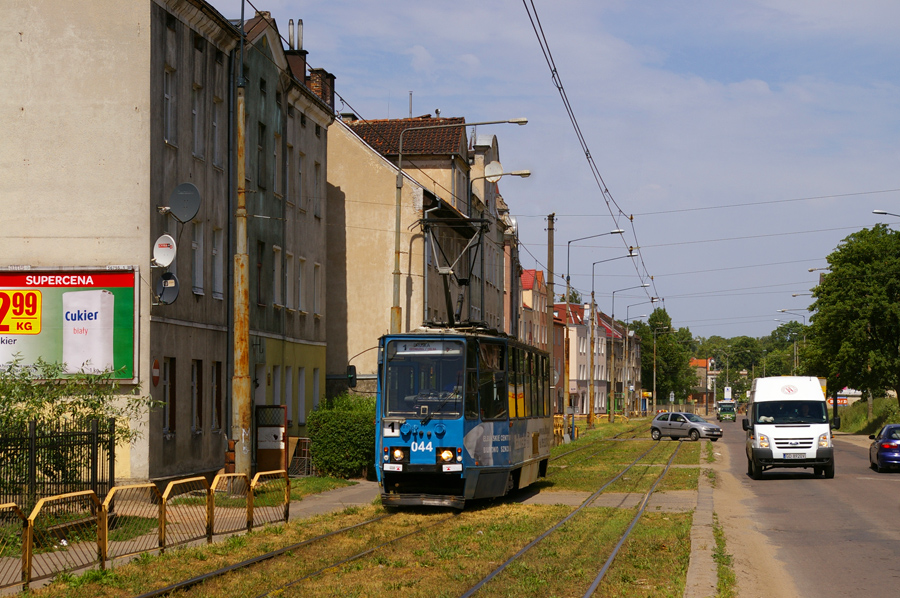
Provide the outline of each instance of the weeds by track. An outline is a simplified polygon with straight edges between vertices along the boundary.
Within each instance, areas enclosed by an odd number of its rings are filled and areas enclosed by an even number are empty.
[[[460,598],[469,598],[550,535],[559,530],[567,523],[578,515],[597,498],[600,494],[637,465],[644,458],[661,444],[657,442],[598,489],[577,508],[546,531],[527,544],[505,562],[475,584],[462,594]],[[643,513],[649,499],[673,462],[680,447],[680,443],[673,452],[667,464],[650,489],[644,496],[637,513],[631,523],[621,536],[588,590],[583,596],[587,597],[593,595],[619,551]]]

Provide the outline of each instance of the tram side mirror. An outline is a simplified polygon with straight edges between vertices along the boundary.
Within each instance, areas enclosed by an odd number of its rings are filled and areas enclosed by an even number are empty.
[[[348,365],[347,370],[347,382],[349,387],[354,389],[357,385],[357,375],[356,366],[352,365]]]

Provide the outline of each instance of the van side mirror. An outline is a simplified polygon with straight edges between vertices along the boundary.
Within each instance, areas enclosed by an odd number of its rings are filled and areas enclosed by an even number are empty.
[[[837,417],[832,419],[831,425],[832,429],[839,429],[841,424],[841,417]]]
[[[742,429],[747,432],[751,428],[749,420],[745,418],[745,419],[742,420]]]
[[[352,365],[348,365],[347,370],[347,382],[349,387],[354,389],[357,385],[357,375],[356,366]]]

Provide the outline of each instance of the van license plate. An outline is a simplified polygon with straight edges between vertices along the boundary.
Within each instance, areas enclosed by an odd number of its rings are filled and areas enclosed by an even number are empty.
[[[785,453],[785,458],[788,459],[802,459],[806,458],[806,457],[805,453]]]

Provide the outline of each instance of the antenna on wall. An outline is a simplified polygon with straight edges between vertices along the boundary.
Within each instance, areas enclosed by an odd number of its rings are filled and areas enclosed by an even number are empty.
[[[409,90],[409,118],[411,119],[413,114],[412,101],[413,92]]]

